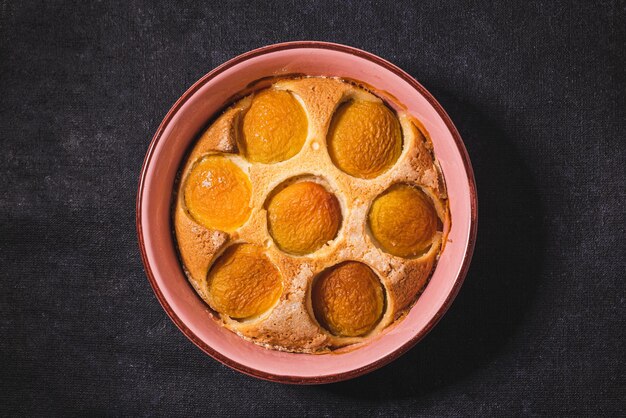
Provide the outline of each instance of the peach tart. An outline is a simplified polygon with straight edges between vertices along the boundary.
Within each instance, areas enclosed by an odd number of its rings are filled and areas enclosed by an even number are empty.
[[[443,248],[450,222],[445,184],[428,134],[419,120],[403,112],[401,103],[385,103],[365,86],[337,78],[301,77],[276,80],[255,91],[245,92],[208,125],[191,150],[180,172],[173,205],[173,228],[182,265],[191,285],[206,303],[216,321],[243,338],[271,349],[322,354],[347,346],[359,347],[401,319],[424,289]]]

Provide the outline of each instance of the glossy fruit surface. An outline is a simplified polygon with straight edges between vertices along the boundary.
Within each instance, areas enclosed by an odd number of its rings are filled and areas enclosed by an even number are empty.
[[[251,212],[250,203],[252,187],[246,174],[232,161],[222,156],[214,155],[203,158],[193,167],[186,180],[184,191],[184,200],[188,211],[196,221],[207,228],[231,232],[245,223]]]

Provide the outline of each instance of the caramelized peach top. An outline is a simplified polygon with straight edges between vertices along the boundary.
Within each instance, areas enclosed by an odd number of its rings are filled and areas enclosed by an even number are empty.
[[[209,272],[207,279],[207,292],[210,306],[219,313],[227,315],[232,318],[239,319],[257,316],[268,310],[276,303],[282,292],[282,283],[279,271],[263,252],[262,248],[249,244],[239,244],[228,248],[217,260]]]
[[[290,185],[280,191],[271,198],[268,208],[268,219],[269,231],[279,248],[286,252],[298,255],[302,255],[316,251],[329,241],[335,238],[341,223],[341,210],[336,197],[319,184],[311,181],[306,181]]]
[[[355,100],[341,105],[334,115],[328,135],[328,146],[330,157],[339,169],[353,176],[367,179],[376,177],[390,168],[400,156],[402,148],[402,136],[399,122],[395,115],[382,103],[362,100]]]
[[[193,167],[187,178],[184,189],[184,198],[187,209],[193,218],[199,223],[208,228],[229,232],[236,229],[246,221],[250,214],[251,185],[249,179],[239,167],[230,160],[221,156],[213,155],[204,158]]]
[[[257,93],[254,97],[250,108],[246,113],[243,120],[242,136],[239,142],[239,146],[249,161],[265,163],[275,163],[289,159],[298,153],[306,140],[308,125],[308,119],[302,107],[292,94],[287,91],[268,89]]]
[[[431,244],[437,228],[438,217],[431,200],[424,192],[417,188],[406,184],[399,184],[393,186],[373,201],[368,218],[369,226],[372,234],[383,250],[391,254],[402,257],[409,257],[419,255],[426,251]]]
[[[323,272],[314,283],[312,291],[312,304],[317,320],[332,333],[339,336],[352,337],[365,335],[372,330],[381,318],[384,306],[384,295],[381,283],[371,268],[361,262],[349,261],[333,267]]]

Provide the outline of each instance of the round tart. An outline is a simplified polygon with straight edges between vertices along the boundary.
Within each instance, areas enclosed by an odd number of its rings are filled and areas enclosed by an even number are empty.
[[[385,103],[362,86],[336,78],[306,77],[279,80],[236,101],[208,126],[195,144],[181,170],[173,210],[174,231],[182,264],[189,281],[220,323],[242,337],[269,348],[294,352],[325,353],[337,348],[365,342],[399,320],[422,293],[442,249],[450,221],[446,191],[428,134],[418,120],[402,111],[401,103]]]

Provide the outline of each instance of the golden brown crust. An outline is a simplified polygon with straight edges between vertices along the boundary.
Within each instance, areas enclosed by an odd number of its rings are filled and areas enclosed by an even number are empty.
[[[174,212],[174,223],[178,246],[180,255],[188,277],[193,286],[201,295],[206,300],[205,290],[206,278],[210,264],[214,256],[228,240],[228,234],[220,231],[210,230],[195,222],[185,210],[182,204],[177,203]]]
[[[362,342],[378,334],[411,306],[425,287],[439,253],[450,223],[444,182],[432,153],[432,144],[426,131],[419,121],[401,112],[397,115],[403,131],[403,151],[394,165],[376,178],[365,179],[349,176],[333,165],[326,148],[326,135],[334,112],[341,103],[352,99],[380,101],[376,96],[351,84],[332,78],[312,77],[277,81],[272,88],[290,91],[302,104],[309,121],[307,138],[300,152],[288,160],[273,164],[250,163],[237,154],[237,138],[241,118],[252,102],[250,96],[240,100],[224,112],[202,135],[191,152],[181,172],[178,194],[173,212],[174,228],[182,261],[188,278],[200,295],[206,301],[206,276],[211,265],[224,249],[236,242],[245,242],[265,247],[267,258],[280,270],[283,280],[283,292],[276,306],[258,317],[237,321],[216,313],[216,317],[228,328],[245,338],[270,348],[298,352],[326,352],[331,349]],[[369,335],[349,338],[333,336],[319,325],[312,314],[310,288],[314,277],[327,268],[348,260],[358,261],[369,265],[380,278],[386,293],[386,308],[382,319]],[[342,211],[343,219],[337,237],[312,254],[295,256],[284,253],[276,245],[268,232],[266,204],[268,198],[277,187],[293,178],[297,181],[304,180],[318,182],[338,198]],[[239,165],[250,178],[252,188],[251,215],[243,226],[230,234],[204,228],[193,221],[184,206],[181,187],[194,162],[206,154],[222,153]],[[373,199],[395,183],[407,182],[418,186],[431,198],[441,222],[441,229],[427,253],[416,258],[401,258],[385,253],[374,244],[367,227],[367,214]]]

